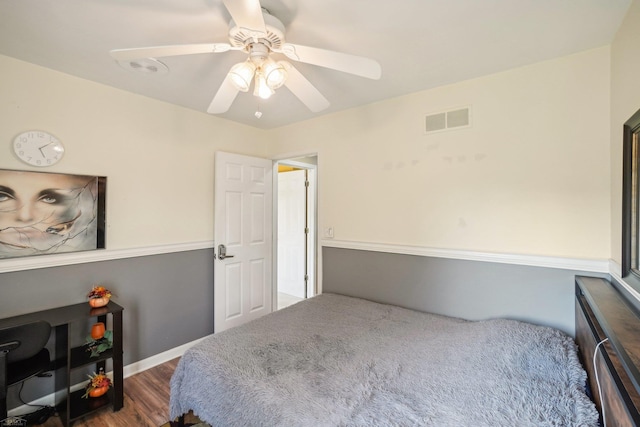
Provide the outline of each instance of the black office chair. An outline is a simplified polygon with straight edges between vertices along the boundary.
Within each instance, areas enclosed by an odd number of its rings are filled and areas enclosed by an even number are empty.
[[[1,329],[0,330],[0,420],[7,418],[7,409],[6,400],[8,387],[48,370],[50,365],[50,358],[49,351],[44,347],[49,339],[51,331],[51,325],[43,320]]]

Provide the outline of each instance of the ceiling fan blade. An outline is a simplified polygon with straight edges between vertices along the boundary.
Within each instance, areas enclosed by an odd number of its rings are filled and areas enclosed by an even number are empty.
[[[376,80],[380,79],[381,75],[381,65],[376,61],[368,58],[312,47],[298,45],[289,43],[284,43],[281,49],[275,51],[283,53],[289,58],[296,61],[307,63],[332,69]]]
[[[228,111],[230,107],[234,101],[239,91],[231,82],[229,77],[227,76],[223,81],[207,110],[208,113],[213,114],[220,114]]]
[[[284,61],[287,72],[287,78],[284,85],[304,104],[313,112],[319,112],[329,107],[330,103],[299,71],[290,64]]]
[[[259,38],[266,37],[267,33],[261,6],[259,0],[222,0],[236,25],[241,28],[251,33],[254,38]]]
[[[226,43],[207,43],[203,44],[169,45],[163,46],[147,47],[139,48],[117,49],[110,51],[111,56],[115,59],[119,61],[133,60],[143,58],[152,58],[183,55],[207,53],[216,53],[225,52],[231,50],[239,50]]]

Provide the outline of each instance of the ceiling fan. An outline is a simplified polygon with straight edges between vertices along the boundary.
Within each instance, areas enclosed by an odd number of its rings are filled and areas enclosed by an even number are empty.
[[[363,57],[285,42],[284,33],[285,27],[277,18],[261,7],[259,0],[222,0],[232,18],[229,27],[229,43],[210,43],[160,46],[111,50],[110,55],[119,62],[133,61],[138,59],[208,53],[222,53],[232,50],[245,51],[248,55],[247,60],[232,66],[206,111],[212,114],[219,114],[228,111],[239,91],[248,92],[253,82],[254,89],[253,94],[265,99],[272,95],[276,89],[284,85],[305,105],[313,112],[321,111],[330,105],[328,100],[289,62],[284,60],[276,61],[271,57],[271,53],[279,53],[294,61],[320,66],[376,80],[381,77],[381,67],[376,61]]]

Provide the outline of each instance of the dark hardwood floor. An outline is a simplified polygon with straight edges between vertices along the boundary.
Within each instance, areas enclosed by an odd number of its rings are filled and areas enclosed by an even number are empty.
[[[124,408],[116,413],[107,408],[84,418],[73,423],[73,427],[158,427],[168,420],[169,397],[170,389],[170,379],[177,365],[179,357],[170,361],[124,379],[124,391],[125,395]],[[47,427],[61,427],[62,423],[58,417],[54,416],[40,426]]]

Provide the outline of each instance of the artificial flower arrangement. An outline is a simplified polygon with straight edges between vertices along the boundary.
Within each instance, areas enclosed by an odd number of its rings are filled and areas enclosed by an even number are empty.
[[[112,294],[112,292],[103,286],[97,285],[99,286],[94,286],[87,296],[87,297],[91,299],[96,298],[111,298]]]
[[[103,286],[94,286],[87,296],[89,300],[89,304],[93,307],[100,307],[104,306],[108,304],[109,300],[112,296],[112,292]]]
[[[85,398],[92,397],[97,397],[101,396],[107,392],[112,385],[111,381],[106,375],[102,369],[97,375],[94,371],[93,375],[88,375],[90,380],[86,387],[86,393],[81,397]]]

